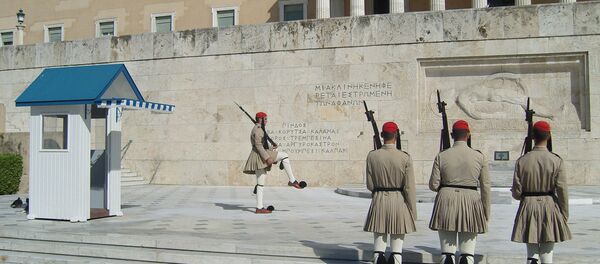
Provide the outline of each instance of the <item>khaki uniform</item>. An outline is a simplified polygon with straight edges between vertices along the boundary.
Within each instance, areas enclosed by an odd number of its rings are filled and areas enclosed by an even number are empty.
[[[270,157],[275,160],[277,156],[277,151],[270,149],[264,149],[263,144],[264,132],[262,129],[260,124],[256,124],[253,128],[251,132],[250,138],[252,146],[252,150],[248,158],[243,171],[246,174],[255,174],[256,170],[265,169],[268,171],[272,167],[267,165],[265,161]]]
[[[366,177],[368,189],[373,192],[372,200],[363,231],[386,234],[404,234],[416,231],[415,222],[417,217],[416,204],[415,181],[413,173],[412,160],[407,153],[396,149],[395,145],[389,144],[385,144],[381,149],[370,152],[367,158]],[[382,188],[402,188],[402,191],[376,191]]]
[[[478,151],[472,149],[463,141],[456,141],[452,147],[439,153],[435,159],[429,184],[430,190],[438,192],[429,226],[433,230],[476,233],[487,233],[487,224],[490,214],[490,182],[487,161],[484,155]],[[448,185],[479,187],[480,191],[462,188],[446,187]]]
[[[512,196],[521,202],[514,223],[512,241],[527,243],[536,243],[559,242],[572,239],[571,233],[567,224],[569,214],[568,203],[567,179],[563,161],[559,156],[551,152],[545,147],[536,147],[516,161],[512,190]],[[532,194],[548,193],[548,195],[530,196]]]

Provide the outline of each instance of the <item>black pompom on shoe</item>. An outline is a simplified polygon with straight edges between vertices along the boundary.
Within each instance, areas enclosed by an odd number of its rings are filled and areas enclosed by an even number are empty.
[[[307,183],[304,181],[300,181],[299,184],[301,188],[306,188],[307,187]]]
[[[19,196],[11,205],[11,208],[21,208],[23,204],[22,200],[21,200]]]

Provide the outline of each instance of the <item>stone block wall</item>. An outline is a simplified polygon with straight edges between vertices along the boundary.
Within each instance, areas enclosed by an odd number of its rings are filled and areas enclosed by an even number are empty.
[[[172,115],[133,111],[124,111],[123,143],[133,140],[123,163],[157,184],[253,185],[253,177],[240,173],[250,150],[249,135],[252,125],[232,101],[238,102],[250,112],[264,111],[269,114],[269,130],[274,140],[290,155],[298,178],[305,179],[313,186],[333,186],[364,182],[364,160],[372,145],[372,130],[364,115],[363,100],[375,111],[379,125],[391,120],[397,121],[404,132],[402,138],[403,148],[412,155],[418,184],[427,183],[432,161],[439,149],[439,129],[441,124],[433,96],[438,89],[447,103],[450,121],[465,119],[473,124],[473,145],[487,155],[494,167],[509,167],[518,158],[526,129],[522,107],[527,97],[531,97],[535,109],[555,127],[554,139],[555,151],[567,161],[572,184],[600,184],[597,149],[600,145],[600,109],[597,105],[600,100],[600,2],[442,11],[339,18],[183,31],[0,48],[0,102],[6,105],[6,126],[8,132],[28,132],[29,108],[14,108],[14,100],[45,67],[113,63],[124,63],[147,100],[178,105]],[[286,184],[285,176],[278,170],[273,170],[267,184]],[[493,161],[494,151],[509,151],[510,161]]]

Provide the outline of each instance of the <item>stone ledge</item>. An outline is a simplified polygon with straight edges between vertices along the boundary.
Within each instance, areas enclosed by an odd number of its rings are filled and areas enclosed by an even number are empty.
[[[350,47],[374,45],[407,44],[449,41],[462,41],[600,34],[600,2],[585,2],[573,4],[552,4],[515,7],[499,7],[479,9],[469,9],[377,15],[270,23],[219,28],[197,29],[165,33],[150,33],[54,43],[40,43],[29,45],[0,47],[0,70],[6,70],[42,67],[184,57],[191,56],[200,56],[323,48]]]

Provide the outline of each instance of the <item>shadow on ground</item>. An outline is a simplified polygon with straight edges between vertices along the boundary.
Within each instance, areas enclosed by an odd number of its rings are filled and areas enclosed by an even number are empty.
[[[330,264],[347,263],[348,261],[367,260],[372,254],[372,246],[365,243],[343,244],[322,243],[313,241],[305,240],[298,241],[304,246],[312,248],[316,256],[326,263]],[[368,258],[363,257],[363,252],[366,257]]]
[[[233,210],[249,212],[255,213],[255,209],[254,207],[250,207],[244,206],[240,204],[231,204],[219,203],[215,203],[215,206],[221,207],[224,210]]]

